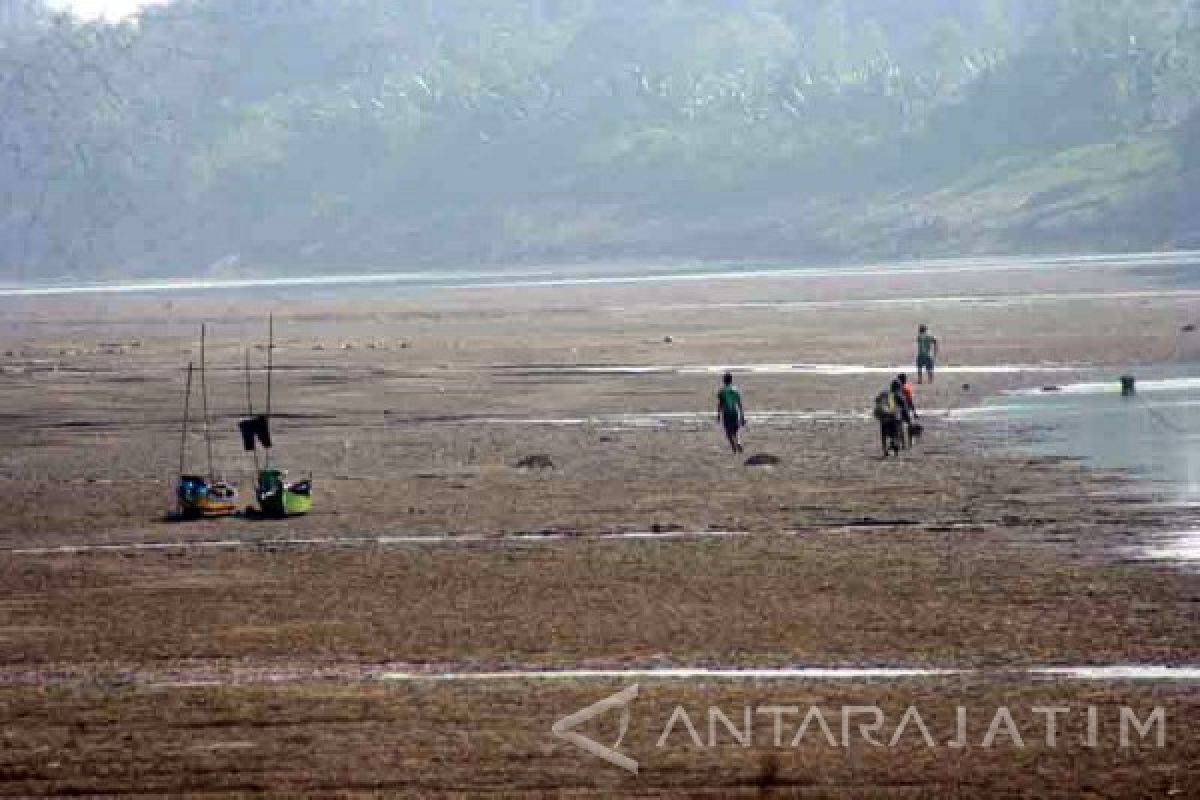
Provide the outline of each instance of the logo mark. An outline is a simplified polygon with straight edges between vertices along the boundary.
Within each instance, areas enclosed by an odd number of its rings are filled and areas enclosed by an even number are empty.
[[[569,742],[592,755],[633,774],[638,774],[638,762],[618,751],[629,728],[631,717],[629,706],[638,696],[640,686],[635,684],[584,709],[558,720],[552,727],[552,733],[557,737]],[[610,748],[584,736],[575,730],[582,725],[608,712],[617,709],[622,710],[618,740]]]

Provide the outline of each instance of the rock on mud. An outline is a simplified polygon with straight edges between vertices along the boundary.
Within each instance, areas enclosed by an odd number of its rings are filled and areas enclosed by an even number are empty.
[[[552,459],[548,455],[542,454],[534,454],[521,459],[516,464],[516,469],[533,470],[551,470],[555,469],[555,465]]]

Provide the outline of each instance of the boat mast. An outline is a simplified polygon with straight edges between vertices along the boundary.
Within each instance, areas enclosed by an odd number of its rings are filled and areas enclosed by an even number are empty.
[[[208,463],[208,476],[210,484],[215,482],[215,476],[213,466],[213,459],[206,377],[206,325],[202,324],[201,335],[201,362],[200,369],[203,410],[203,428],[205,437]]]
[[[190,408],[190,400],[192,389],[194,367],[192,362],[189,362],[187,367],[182,429],[180,450],[179,469],[179,474],[182,478],[185,472],[187,448],[189,428]]]
[[[267,352],[267,372],[266,417],[269,427],[272,409],[272,389],[273,367],[274,335],[273,337],[273,313],[269,315],[269,336]],[[270,450],[266,450],[266,468],[270,469]]]
[[[251,359],[249,347],[245,351],[245,382],[247,406],[247,418],[252,420],[254,416],[252,396],[251,375]],[[259,473],[259,462],[257,448],[256,444],[253,449],[253,455],[255,467],[255,474]]]
[[[247,404],[247,416],[253,417],[253,407],[251,385],[251,375],[250,352],[248,348],[244,352],[245,361],[244,368],[245,387]]]

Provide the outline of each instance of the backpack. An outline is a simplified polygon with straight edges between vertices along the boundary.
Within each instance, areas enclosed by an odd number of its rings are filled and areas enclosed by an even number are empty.
[[[874,414],[877,419],[882,420],[890,417],[894,418],[897,412],[897,407],[894,394],[890,391],[879,392],[875,399],[874,408]]]

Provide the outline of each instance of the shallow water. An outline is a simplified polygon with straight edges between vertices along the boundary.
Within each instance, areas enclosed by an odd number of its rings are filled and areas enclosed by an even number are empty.
[[[1153,561],[1184,562],[1200,564],[1200,531],[1190,531],[1155,536],[1151,545],[1139,549],[1135,555],[1141,559]]]
[[[568,376],[598,376],[609,375],[626,376],[649,375],[720,375],[728,371],[738,374],[777,375],[809,375],[825,377],[876,375],[894,376],[913,368],[897,365],[890,366],[819,363],[779,363],[775,364],[691,364],[672,365],[662,364],[636,365],[606,364],[562,365],[501,365],[493,368],[514,375],[537,376],[563,375]],[[938,367],[939,374],[966,375],[1015,375],[1023,373],[1037,373],[1048,374],[1076,372],[1087,368],[1079,365],[1051,364],[992,364],[988,365],[948,365]]]
[[[491,682],[507,680],[604,680],[610,679],[673,680],[702,679],[733,680],[870,680],[942,677],[964,674],[961,670],[926,669],[918,668],[752,668],[665,668],[584,669],[533,669],[480,672],[467,671],[455,672],[389,672],[382,675],[381,680],[396,682],[427,681],[454,682]]]
[[[1114,666],[1062,667],[1033,669],[1029,672],[1035,676],[1090,681],[1174,681],[1195,682],[1200,681],[1200,667],[1167,667],[1120,665]]]
[[[1135,397],[1122,397],[1118,380],[1016,390],[990,405],[962,416],[972,424],[984,425],[1009,448],[1024,453],[1078,457],[1091,467],[1123,471],[1152,483],[1157,493],[1184,514],[1200,505],[1200,379],[1186,373],[1200,371],[1195,364],[1180,368],[1142,369]],[[1200,564],[1200,533],[1185,532],[1152,539],[1132,553],[1134,558]]]
[[[650,429],[655,430],[708,428],[714,424],[714,411],[662,411],[655,412],[600,413],[583,416],[543,417],[487,417],[471,418],[472,423],[489,426],[570,428],[578,427],[607,432]],[[788,428],[815,422],[861,422],[873,419],[870,410],[820,409],[791,411],[787,410],[746,412],[747,421],[756,427]],[[999,415],[1007,412],[1007,405],[986,405],[974,407],[921,409],[921,416],[927,419],[943,419],[950,422],[975,416]],[[450,420],[444,424],[459,425],[462,420]]]
[[[492,672],[389,672],[381,675],[382,680],[396,682],[431,681],[458,682],[492,682],[508,680],[652,680],[669,681],[694,679],[748,681],[783,680],[836,681],[893,680],[970,676],[1114,682],[1200,682],[1200,668],[1132,665],[1111,666],[1049,667],[1018,668],[999,670],[846,667],[842,668],[662,668],[517,670]]]
[[[1200,668],[1193,666],[1172,666],[1122,664],[1097,666],[1031,666],[987,669],[959,668],[842,666],[744,667],[733,665],[688,666],[522,665],[486,669],[475,663],[418,664],[395,662],[381,664],[280,662],[190,660],[175,666],[158,669],[129,665],[66,665],[50,668],[10,666],[0,670],[0,686],[67,686],[104,683],[174,689],[323,682],[348,683],[378,682],[399,683],[445,683],[679,681],[765,682],[774,681],[823,683],[901,681],[935,681],[948,678],[973,678],[977,680],[1187,684],[1200,683]]]
[[[1153,253],[1040,257],[972,258],[936,260],[855,266],[829,266],[693,264],[675,265],[564,266],[532,270],[478,271],[452,270],[311,275],[279,278],[259,277],[233,279],[167,280],[106,284],[0,286],[0,297],[44,297],[76,295],[170,293],[250,290],[388,286],[413,290],[459,289],[496,289],[663,283],[696,281],[757,279],[767,277],[822,277],[847,276],[888,278],[901,274],[931,275],[1003,271],[1081,269],[1141,269],[1170,270],[1195,265],[1200,259],[1200,253],[1192,252]]]
[[[464,534],[448,535],[392,535],[345,537],[286,537],[263,539],[219,539],[168,542],[164,541],[20,548],[0,551],[0,554],[15,556],[73,556],[95,554],[204,550],[406,547],[509,547],[556,543],[566,541],[669,541],[683,539],[716,539],[745,537],[751,535],[745,532],[708,530],[704,531],[641,531],[594,533],[556,532],[491,535]]]
[[[1036,437],[1016,432],[1005,442],[1014,448],[1042,455],[1064,455],[1082,458],[1087,464],[1100,468],[1124,470],[1162,484],[1180,503],[1200,501],[1200,379],[1187,376],[1172,376],[1139,381],[1136,397],[1121,397],[1119,382],[1069,384],[1050,391],[1035,388],[1014,392],[968,417],[990,424],[1002,437],[1006,428],[1027,431],[1030,422],[1039,429]]]
[[[757,301],[667,304],[655,304],[649,307],[659,311],[697,311],[723,309],[748,309],[771,310],[783,312],[825,310],[856,310],[880,307],[911,307],[916,306],[935,307],[982,306],[1006,308],[1034,304],[1061,303],[1083,301],[1143,300],[1168,298],[1179,299],[1200,297],[1200,290],[1188,289],[1080,291],[999,294],[899,296],[815,301]],[[613,306],[607,310],[615,312],[645,310],[648,306]]]
[[[1200,377],[1186,376],[1163,377],[1146,380],[1139,380],[1136,385],[1138,394],[1173,394],[1173,402],[1200,404]],[[1102,382],[1085,382],[1053,387],[1052,392],[1046,387],[1035,387],[1012,391],[1007,394],[1012,397],[1040,397],[1057,394],[1070,395],[1098,395],[1121,396],[1121,388],[1118,380],[1110,380]]]

